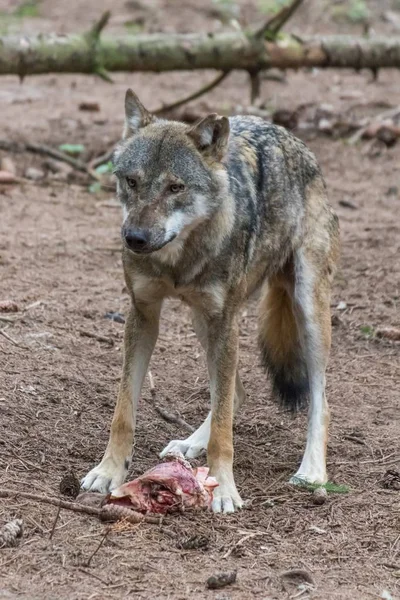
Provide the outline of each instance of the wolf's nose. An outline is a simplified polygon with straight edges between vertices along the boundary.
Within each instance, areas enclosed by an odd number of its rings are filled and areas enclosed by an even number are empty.
[[[130,249],[134,251],[142,251],[146,246],[149,242],[149,238],[150,238],[149,234],[146,230],[132,229],[127,229],[124,233],[125,242]]]

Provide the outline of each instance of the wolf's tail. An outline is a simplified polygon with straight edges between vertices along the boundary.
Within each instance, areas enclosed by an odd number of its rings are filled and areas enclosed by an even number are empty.
[[[309,383],[306,362],[300,339],[293,309],[292,299],[282,283],[277,281],[272,283],[261,298],[259,318],[259,344],[262,355],[263,365],[269,373],[272,379],[274,392],[285,408],[295,411],[306,405],[309,392]]]

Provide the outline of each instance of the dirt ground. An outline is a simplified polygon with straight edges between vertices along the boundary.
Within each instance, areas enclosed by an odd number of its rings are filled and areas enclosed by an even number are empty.
[[[329,480],[349,486],[349,494],[330,494],[324,506],[314,506],[309,492],[291,488],[286,482],[299,464],[305,442],[307,416],[290,417],[272,401],[269,382],[259,366],[256,345],[256,304],[251,304],[241,317],[240,370],[249,400],[235,424],[235,475],[247,508],[234,515],[188,514],[167,518],[163,526],[141,525],[122,532],[112,531],[87,566],[106,529],[96,519],[61,511],[52,539],[48,539],[58,509],[28,501],[0,500],[0,525],[17,515],[23,518],[26,530],[18,547],[0,550],[0,598],[54,599],[185,598],[336,599],[400,598],[400,491],[383,486],[387,470],[400,470],[399,344],[372,336],[378,326],[400,326],[399,301],[400,268],[399,177],[400,144],[376,152],[367,141],[357,145],[300,131],[322,164],[332,203],[341,219],[342,257],[332,299],[333,341],[327,392],[332,412],[328,457]],[[20,306],[14,322],[0,321],[0,365],[0,487],[58,496],[61,477],[71,468],[80,478],[101,458],[106,444],[121,366],[122,325],[104,318],[107,312],[127,312],[128,298],[124,287],[119,249],[120,212],[109,193],[90,194],[84,181],[73,172],[66,181],[49,175],[42,181],[0,187],[0,300],[12,299]],[[13,76],[0,79],[1,139],[58,145],[65,142],[85,144],[85,159],[102,153],[117,140],[122,128],[124,91],[130,85],[150,108],[177,99],[213,77],[212,73],[116,74],[113,86],[90,77],[52,75],[25,79],[22,85]],[[165,306],[160,337],[151,365],[160,404],[197,426],[209,409],[205,360],[194,337],[186,308],[172,301]],[[301,103],[329,103],[338,111],[357,105],[367,112],[374,102],[399,103],[400,73],[393,71],[382,72],[374,84],[369,73],[312,71],[287,74],[286,82],[263,81],[262,96],[268,106],[292,110]],[[110,32],[123,30],[125,22],[141,18],[144,30],[185,31],[218,28],[212,3],[102,1],[101,9],[113,9]],[[86,29],[99,15],[99,2],[40,1],[37,17],[8,18],[18,2],[0,1],[6,31],[70,31]],[[156,464],[157,455],[170,439],[185,436],[185,431],[162,420],[154,410],[147,385],[143,391],[131,477]],[[361,25],[334,22],[327,2],[307,2],[288,28],[298,32],[362,32]],[[248,104],[247,76],[237,72],[195,106],[215,112]],[[237,569],[237,583],[221,591],[207,591],[204,581],[215,572]],[[381,15],[397,3],[368,2],[374,32],[395,33]],[[22,177],[27,167],[45,169],[43,157],[27,153],[10,155]],[[242,16],[248,23],[259,22],[261,3],[241,2]],[[209,545],[199,549],[182,549],[180,544],[196,534],[206,537]],[[295,568],[310,572],[313,584],[281,575]],[[81,112],[77,105],[88,100],[99,102],[100,112]],[[85,336],[85,332],[106,338],[102,341]]]

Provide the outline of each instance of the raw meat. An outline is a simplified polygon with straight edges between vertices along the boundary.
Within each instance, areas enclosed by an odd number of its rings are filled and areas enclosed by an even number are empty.
[[[209,469],[205,467],[192,468],[190,464],[184,458],[182,454],[168,454],[164,461],[134,480],[124,484],[115,490],[108,496],[106,503],[115,504],[131,508],[142,513],[150,513],[163,514],[180,511],[190,508],[210,508],[213,497],[213,490],[218,484],[215,478],[208,476]]]

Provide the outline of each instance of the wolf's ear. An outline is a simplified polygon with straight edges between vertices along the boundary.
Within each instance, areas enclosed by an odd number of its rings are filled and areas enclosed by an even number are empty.
[[[199,150],[212,156],[221,161],[225,153],[229,137],[229,133],[230,129],[229,125],[229,121],[227,117],[216,115],[218,114],[210,114],[191,127],[188,132],[189,137],[191,137]]]
[[[141,128],[147,126],[153,119],[153,115],[146,110],[134,92],[130,89],[128,89],[125,98],[125,124],[123,134],[124,139],[132,136]]]

